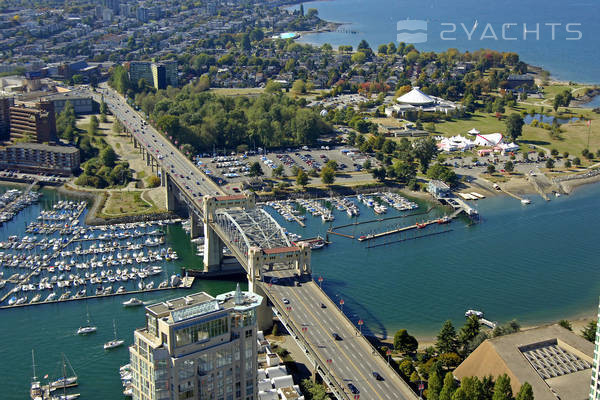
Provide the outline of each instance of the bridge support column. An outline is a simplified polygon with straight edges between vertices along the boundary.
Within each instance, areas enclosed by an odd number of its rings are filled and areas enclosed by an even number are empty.
[[[166,186],[166,171],[163,169],[161,169],[160,177],[161,181],[161,186]]]
[[[151,161],[150,155],[149,153],[146,153],[146,166],[150,166],[150,159]]]
[[[223,255],[223,243],[221,239],[214,230],[210,226],[206,219],[204,222],[204,272],[208,272],[220,269]]]
[[[268,304],[268,298],[261,287],[258,283],[262,280],[261,272],[262,262],[262,250],[257,247],[250,247],[248,254],[248,281],[249,291],[257,294],[263,297],[263,303],[255,309],[257,321],[258,329],[263,331],[272,329],[273,325],[273,312],[271,308]]]
[[[170,181],[170,180],[167,174],[165,177],[166,195],[166,204],[167,210],[172,212],[176,210],[176,202],[174,190],[175,190],[174,184]]]
[[[203,225],[202,221],[193,210],[190,210],[190,234],[192,239],[196,238],[202,235],[203,231]]]

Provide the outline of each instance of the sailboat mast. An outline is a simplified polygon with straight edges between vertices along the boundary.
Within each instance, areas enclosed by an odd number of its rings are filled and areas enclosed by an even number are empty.
[[[37,380],[36,374],[34,352],[33,348],[32,351],[32,361],[33,375],[33,379],[34,381]]]
[[[65,356],[63,352],[62,355],[63,373],[63,399],[66,399],[66,386],[67,378],[66,371]]]

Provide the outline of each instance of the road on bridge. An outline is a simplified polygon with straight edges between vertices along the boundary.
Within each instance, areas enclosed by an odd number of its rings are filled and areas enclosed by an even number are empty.
[[[341,384],[350,399],[354,399],[357,394],[363,399],[375,400],[418,399],[410,388],[386,362],[385,360],[376,354],[374,349],[359,331],[342,313],[334,302],[313,281],[302,283],[300,287],[293,284],[295,279],[282,271],[270,273],[276,278],[277,283],[264,283],[263,288],[275,302],[278,309],[283,309],[288,315],[288,323],[293,323],[306,339],[323,363],[330,366],[330,371]],[[359,393],[352,393],[347,384],[352,383]],[[383,380],[375,379],[374,372],[378,373]],[[334,332],[339,336],[339,341],[334,338]],[[266,277],[267,282],[272,280]]]
[[[177,183],[179,187],[187,193],[189,198],[200,201],[203,195],[223,195],[224,191],[216,183],[200,170],[171,143],[169,139],[161,134],[153,127],[145,122],[142,116],[130,106],[122,96],[110,88],[106,84],[102,84],[95,97],[101,95],[114,116],[121,121],[126,128],[133,136],[152,156],[167,174]]]
[[[292,324],[308,342],[310,347],[335,378],[338,385],[342,388],[347,399],[385,400],[414,400],[418,398],[405,382],[389,367],[384,359],[378,355],[354,325],[348,320],[327,295],[312,281],[296,286],[290,280],[289,271],[271,272],[271,276],[281,278],[279,283],[263,283],[263,287],[275,304],[278,310],[288,316],[287,324]],[[144,123],[143,117],[127,104],[123,97],[104,85],[99,90],[112,113],[121,121],[135,138],[153,157],[162,168],[187,196],[194,201],[199,209],[203,195],[221,195],[225,192],[189,160],[165,137],[150,125]],[[357,392],[353,394],[348,384],[353,384]],[[374,371],[381,376],[381,380],[375,379]],[[339,334],[339,341],[334,338],[333,333]],[[99,95],[95,93],[97,101]]]

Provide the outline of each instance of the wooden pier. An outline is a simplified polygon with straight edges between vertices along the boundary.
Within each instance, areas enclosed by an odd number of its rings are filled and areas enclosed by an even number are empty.
[[[327,233],[351,239],[357,238],[353,235],[345,234],[335,231],[337,230],[353,226],[358,226],[364,224],[387,221],[397,219],[410,217],[429,214],[434,207],[432,206],[425,211],[416,213],[401,215],[390,217],[379,218],[371,220],[363,221],[358,222],[358,221],[346,224],[333,227],[328,230]]]
[[[394,234],[408,231],[416,229],[422,229],[430,225],[435,224],[447,224],[452,220],[449,218],[446,219],[442,218],[430,220],[419,223],[418,222],[413,225],[408,226],[379,233],[366,236],[362,236],[357,239],[360,241],[367,241],[376,239],[390,235]]]

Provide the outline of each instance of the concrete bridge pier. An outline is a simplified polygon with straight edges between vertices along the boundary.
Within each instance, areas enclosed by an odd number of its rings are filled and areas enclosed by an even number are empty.
[[[203,226],[202,219],[192,210],[190,210],[190,234],[192,239],[202,236],[203,232]]]
[[[161,168],[160,178],[161,180],[161,186],[166,186],[166,184],[167,174],[165,170]]]
[[[210,227],[209,223],[205,219],[204,224],[204,272],[211,272],[216,270],[220,270],[223,256],[223,249],[224,245],[221,239],[215,231]]]
[[[175,212],[176,208],[175,187],[168,175],[165,175],[166,197],[166,206],[168,211]]]
[[[249,291],[257,294],[263,297],[263,303],[255,309],[258,329],[263,331],[272,329],[273,325],[273,312],[267,296],[259,284],[262,280],[261,274],[263,257],[261,248],[255,247],[250,247],[248,254],[248,283]]]
[[[148,152],[146,155],[146,166],[150,166],[151,160],[150,154]]]

